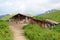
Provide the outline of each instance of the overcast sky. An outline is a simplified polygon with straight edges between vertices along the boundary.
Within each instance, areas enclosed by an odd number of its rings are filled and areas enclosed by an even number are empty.
[[[28,14],[37,15],[35,14],[40,14],[48,10],[55,9],[60,9],[60,0],[0,0],[0,15],[3,14],[11,14],[20,12],[21,13]]]

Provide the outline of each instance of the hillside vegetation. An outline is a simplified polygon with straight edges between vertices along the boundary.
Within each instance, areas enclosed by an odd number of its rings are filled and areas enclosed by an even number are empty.
[[[48,13],[45,14],[41,16],[34,16],[34,18],[40,20],[49,19],[60,22],[60,10],[58,10]]]
[[[53,31],[51,28],[51,30],[44,28],[42,28],[36,25],[32,25],[31,24],[24,26],[23,30],[24,28],[25,32],[24,33],[26,37],[30,40],[60,40],[60,33],[59,33],[55,31],[54,32],[54,28]]]
[[[8,16],[7,16],[0,19],[1,20],[5,21],[10,19],[11,18],[17,14],[13,14]]]
[[[13,40],[12,32],[11,31],[8,26],[8,24],[4,21],[0,20],[0,40]]]
[[[60,25],[56,25],[53,29],[50,29],[42,28],[36,25],[32,25],[31,24],[24,26],[25,33],[24,31],[24,33],[26,37],[30,40],[60,40]],[[60,10],[56,10],[56,11],[44,14],[45,15],[39,16],[34,16],[35,19],[40,20],[48,19],[53,20],[59,22],[60,22]]]

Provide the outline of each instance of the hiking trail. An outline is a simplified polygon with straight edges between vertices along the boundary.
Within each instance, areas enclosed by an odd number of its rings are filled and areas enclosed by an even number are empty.
[[[25,24],[9,24],[9,27],[13,33],[13,37],[14,35],[13,39],[16,40],[26,40],[26,39],[23,33],[24,33],[24,30],[22,29],[24,25],[27,25]]]

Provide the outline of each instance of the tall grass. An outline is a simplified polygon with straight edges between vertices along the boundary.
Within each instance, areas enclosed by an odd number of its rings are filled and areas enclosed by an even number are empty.
[[[13,38],[11,30],[9,29],[8,24],[4,21],[0,20],[0,40],[13,40],[13,39],[12,36]]]
[[[60,33],[59,33],[55,31],[43,28],[40,27],[36,25],[29,24],[29,25],[24,26],[23,30],[24,29],[25,30],[24,33],[26,37],[30,40],[60,40]]]
[[[53,31],[55,31],[59,33],[60,33],[60,25],[56,25],[53,29]]]

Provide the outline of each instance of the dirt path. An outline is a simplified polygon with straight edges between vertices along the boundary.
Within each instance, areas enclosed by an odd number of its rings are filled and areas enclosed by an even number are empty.
[[[23,32],[24,32],[22,28],[23,28],[24,24],[16,24],[18,25],[15,24],[13,25],[11,25],[9,26],[12,31],[14,35],[14,40],[26,40],[26,39],[23,34]]]

